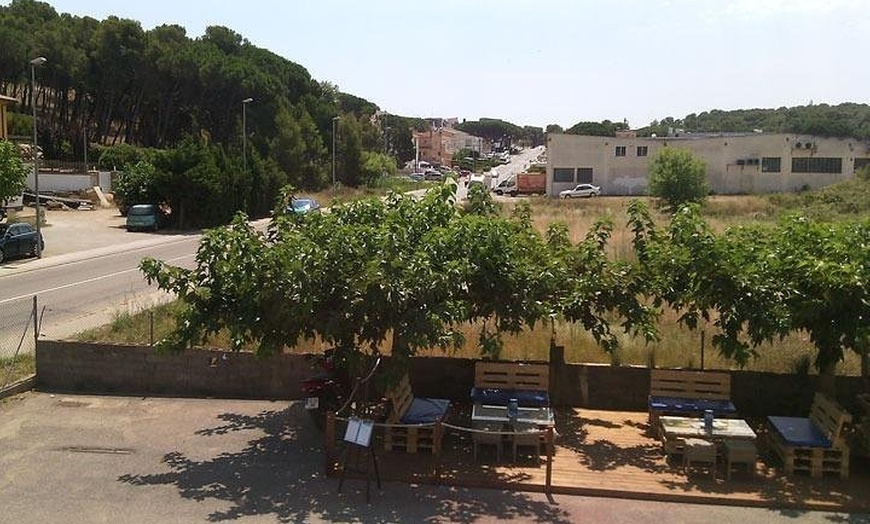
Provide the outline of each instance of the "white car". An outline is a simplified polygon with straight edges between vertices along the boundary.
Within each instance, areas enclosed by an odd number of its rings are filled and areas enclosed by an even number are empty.
[[[559,192],[559,197],[563,199],[571,198],[590,197],[595,197],[600,195],[600,187],[590,184],[580,184],[572,189]]]

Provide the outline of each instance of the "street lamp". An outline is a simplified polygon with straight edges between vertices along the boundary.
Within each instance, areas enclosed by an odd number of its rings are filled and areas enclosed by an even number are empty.
[[[253,98],[248,97],[248,98],[242,100],[242,106],[243,128],[243,173],[247,175],[246,144],[247,140],[246,119],[246,105],[253,101]]]
[[[33,128],[32,156],[34,171],[34,185],[36,197],[36,234],[37,238],[36,245],[36,252],[37,258],[42,258],[41,223],[41,211],[39,185],[37,139],[36,97],[35,84],[35,68],[46,63],[47,59],[41,56],[30,60],[31,72],[31,97]]]
[[[335,200],[336,182],[336,124],[340,117],[341,116],[334,116],[332,119],[332,162],[332,195]]]

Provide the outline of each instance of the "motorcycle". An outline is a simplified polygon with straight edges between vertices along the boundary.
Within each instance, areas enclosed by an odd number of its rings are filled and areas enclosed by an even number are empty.
[[[356,405],[358,400],[370,404],[369,399],[364,398],[368,393],[365,387],[359,388],[369,382],[380,364],[380,357],[376,358],[364,378],[360,378],[354,383],[349,374],[349,369],[355,367],[349,362],[360,355],[351,350],[343,350],[332,348],[314,357],[313,367],[318,370],[317,374],[302,381],[300,388],[306,397],[305,407],[317,427],[323,430],[327,412],[343,414],[350,408],[355,411],[358,406],[371,418],[378,418],[383,410],[381,401],[364,407]]]
[[[317,427],[323,429],[327,412],[335,412],[341,409],[349,397],[351,390],[350,380],[345,373],[340,371],[342,360],[337,350],[333,348],[325,351],[323,355],[314,356],[312,367],[317,370],[317,374],[303,380],[299,386],[306,398],[305,407]]]

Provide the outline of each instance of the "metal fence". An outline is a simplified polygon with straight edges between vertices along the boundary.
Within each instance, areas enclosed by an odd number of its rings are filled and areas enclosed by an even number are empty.
[[[2,303],[2,312],[0,312],[0,358],[13,358],[19,355],[33,354],[35,350],[36,338],[39,323],[38,318],[38,305],[37,296],[22,298],[8,302]]]

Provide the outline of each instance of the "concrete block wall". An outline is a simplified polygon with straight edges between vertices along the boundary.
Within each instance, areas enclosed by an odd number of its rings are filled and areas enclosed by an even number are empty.
[[[133,395],[267,399],[301,399],[300,382],[314,373],[305,355],[280,355],[261,359],[252,354],[200,349],[186,351],[179,354],[159,354],[151,347],[111,345],[39,340],[36,350],[37,387],[44,390]],[[551,398],[555,405],[630,411],[646,411],[650,382],[649,368],[641,367],[562,363],[557,353],[551,361]],[[817,388],[816,377],[811,375],[789,375],[743,371],[730,371],[732,378],[732,399],[743,416],[761,416],[769,414],[806,416]],[[460,402],[467,400],[474,380],[474,359],[442,357],[419,357],[411,360],[410,375],[415,396],[445,398]],[[870,381],[857,377],[837,377],[836,388],[839,402],[851,411],[857,412],[854,405],[858,392],[870,393]]]

